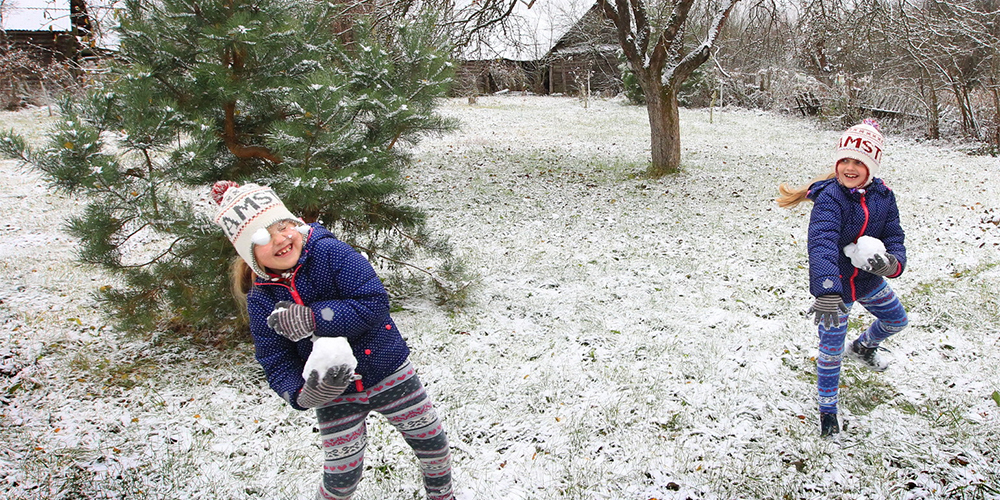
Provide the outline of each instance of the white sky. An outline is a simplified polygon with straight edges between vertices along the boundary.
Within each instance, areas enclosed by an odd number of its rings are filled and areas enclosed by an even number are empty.
[[[65,31],[70,29],[70,11],[69,0],[3,0],[2,25],[3,30],[48,30]]]

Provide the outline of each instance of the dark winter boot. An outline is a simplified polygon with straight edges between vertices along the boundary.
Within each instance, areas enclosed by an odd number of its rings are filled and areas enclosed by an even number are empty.
[[[848,353],[851,357],[859,361],[868,368],[874,371],[881,372],[887,369],[889,363],[881,358],[878,353],[879,347],[864,347],[858,339],[852,342]]]
[[[820,412],[821,433],[821,437],[828,437],[840,432],[840,428],[837,415],[836,413],[824,413]]]

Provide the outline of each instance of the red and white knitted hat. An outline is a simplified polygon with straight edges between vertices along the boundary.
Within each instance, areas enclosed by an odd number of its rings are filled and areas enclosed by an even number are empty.
[[[220,225],[238,253],[258,276],[267,278],[267,273],[256,261],[253,255],[253,244],[264,245],[271,241],[267,230],[268,226],[283,220],[291,220],[301,225],[305,224],[290,212],[271,188],[251,183],[241,186],[232,181],[217,181],[211,191],[213,200],[221,206],[213,221]]]
[[[844,132],[840,138],[835,156],[835,166],[841,159],[850,158],[855,159],[864,163],[868,170],[868,176],[862,186],[868,186],[877,175],[884,149],[884,138],[881,132],[879,123],[874,118],[867,118],[860,124],[851,127]]]

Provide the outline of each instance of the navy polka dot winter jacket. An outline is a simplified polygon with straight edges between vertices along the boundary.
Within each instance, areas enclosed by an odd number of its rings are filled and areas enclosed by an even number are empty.
[[[849,190],[834,179],[822,180],[811,185],[807,197],[814,201],[808,232],[808,247],[810,270],[810,293],[815,296],[827,294],[838,294],[848,303],[864,297],[874,291],[882,282],[882,277],[854,267],[848,257],[844,255],[843,248],[864,234],[881,240],[889,253],[899,260],[899,271],[890,277],[895,277],[901,274],[906,264],[906,251],[904,245],[904,233],[900,225],[898,209],[893,192],[877,177],[866,189]]]
[[[278,334],[266,324],[266,319],[278,301],[292,301],[312,308],[316,326],[315,336],[342,336],[348,339],[358,363],[356,371],[362,377],[360,386],[373,385],[384,379],[405,362],[410,352],[389,314],[389,299],[382,283],[367,260],[351,247],[335,238],[333,234],[318,224],[311,224],[312,229],[304,245],[302,254],[291,278],[280,282],[257,278],[247,298],[251,332],[255,343],[256,358],[263,368],[271,388],[298,409],[305,409],[296,404],[297,395],[304,383],[302,372],[313,346],[310,338],[293,342]],[[353,383],[345,393],[357,392],[363,388]]]

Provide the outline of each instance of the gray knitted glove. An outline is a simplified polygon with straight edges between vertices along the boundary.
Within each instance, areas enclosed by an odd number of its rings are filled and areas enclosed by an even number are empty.
[[[309,377],[298,396],[298,405],[306,408],[314,408],[323,406],[329,403],[339,396],[344,393],[353,376],[353,371],[348,365],[338,365],[329,368],[321,379],[318,371],[312,371]]]
[[[818,325],[822,323],[827,329],[832,327],[837,328],[840,326],[839,313],[842,312],[846,313],[848,310],[839,294],[826,294],[817,297],[814,303],[807,312],[807,314],[815,313],[814,324]]]
[[[311,336],[315,329],[315,321],[312,310],[308,307],[287,301],[281,301],[276,304],[274,309],[267,319],[267,325],[273,329],[279,334],[294,342],[296,342],[304,338]]]
[[[357,365],[357,361],[353,354],[351,346],[345,337],[318,337],[313,339],[313,348],[303,370],[304,385],[298,396],[298,404],[303,407],[312,408],[324,406],[343,393],[354,378],[354,371]]]
[[[887,253],[883,255],[879,254],[875,254],[872,258],[868,258],[868,272],[881,276],[889,276],[895,274],[899,269],[899,264],[897,258],[891,254]]]

